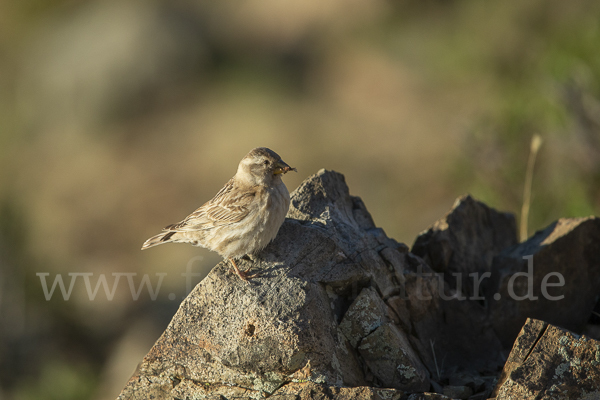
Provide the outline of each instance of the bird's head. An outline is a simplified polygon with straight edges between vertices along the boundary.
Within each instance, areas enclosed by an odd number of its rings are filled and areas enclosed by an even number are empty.
[[[279,155],[270,149],[263,147],[259,147],[250,151],[240,162],[236,176],[250,184],[269,185],[275,181],[280,180],[282,175],[290,171],[296,171],[296,169],[291,167],[281,159]]]

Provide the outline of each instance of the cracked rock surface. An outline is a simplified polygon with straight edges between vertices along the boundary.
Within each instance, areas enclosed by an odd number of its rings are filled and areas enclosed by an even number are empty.
[[[475,400],[490,398],[494,377],[505,367],[499,388],[521,384],[518,376],[534,379],[534,374],[516,375],[516,371],[524,371],[535,352],[515,349],[504,366],[503,347],[497,331],[511,344],[518,332],[510,333],[516,323],[524,323],[522,312],[499,328],[490,317],[489,301],[474,286],[458,285],[435,273],[487,273],[496,277],[486,288],[502,284],[506,256],[521,254],[514,235],[514,217],[500,213],[468,197],[459,199],[449,214],[418,238],[413,250],[424,257],[409,252],[407,246],[387,237],[384,231],[376,226],[360,198],[351,196],[342,174],[323,170],[306,179],[292,194],[289,213],[275,240],[260,253],[237,264],[261,274],[247,283],[240,280],[227,263],[219,263],[181,304],[170,324],[144,359],[117,399],[291,399],[389,399],[406,400],[464,398]],[[569,336],[561,342],[572,363],[584,359],[569,350],[579,339]],[[588,317],[596,294],[585,293],[586,307],[580,318]],[[594,244],[584,243],[584,260],[594,260]],[[524,343],[545,343],[522,335],[517,342]],[[587,235],[594,235],[593,225],[587,225]],[[500,310],[506,303],[498,302],[492,309]],[[538,252],[551,260],[551,253]]]
[[[538,320],[528,319],[516,341],[502,373],[495,392],[496,400],[507,400],[518,399],[523,400],[546,399],[600,399],[600,342],[583,336],[582,337],[565,330]]]

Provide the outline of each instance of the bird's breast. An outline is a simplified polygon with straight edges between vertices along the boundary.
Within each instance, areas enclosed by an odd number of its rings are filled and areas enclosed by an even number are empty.
[[[238,223],[235,228],[231,227],[228,230],[228,235],[224,235],[220,246],[219,253],[224,256],[236,258],[244,255],[258,252],[270,243],[276,236],[280,228],[284,221],[289,208],[290,200],[289,192],[282,181],[280,184],[258,190],[255,197],[256,201],[248,216]]]
[[[285,185],[282,183],[268,190],[267,200],[263,207],[263,213],[265,217],[264,223],[266,232],[267,230],[271,235],[270,241],[276,236],[277,232],[282,224],[289,209],[290,201],[289,193]]]

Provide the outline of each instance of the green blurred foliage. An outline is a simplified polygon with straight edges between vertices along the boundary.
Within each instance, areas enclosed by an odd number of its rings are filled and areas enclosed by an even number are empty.
[[[18,385],[14,393],[14,400],[36,400],[40,399],[55,400],[77,400],[86,399],[91,397],[97,384],[97,377],[90,370],[90,368],[84,365],[75,365],[71,362],[67,363],[54,360],[44,365],[39,375],[39,378],[33,381],[26,380]]]
[[[600,41],[600,5],[594,2],[561,3],[552,2],[542,7],[535,7],[520,18],[527,29],[518,36],[522,41],[514,43],[509,55],[496,54],[492,77],[496,88],[497,106],[474,130],[472,137],[475,144],[470,154],[474,158],[466,161],[462,170],[480,171],[466,178],[473,179],[471,192],[488,202],[510,210],[517,210],[521,200],[522,186],[530,139],[535,132],[546,139],[534,174],[534,196],[530,226],[540,229],[558,217],[584,216],[597,213],[600,206],[598,179],[600,171],[600,125],[597,119],[600,76],[598,45]],[[594,102],[595,110],[584,107],[584,99]],[[489,156],[502,161],[492,168]],[[485,154],[485,158],[477,158],[477,154]]]

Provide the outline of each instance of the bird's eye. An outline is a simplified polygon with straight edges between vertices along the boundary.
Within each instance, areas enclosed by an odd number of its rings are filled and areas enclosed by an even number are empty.
[[[262,163],[266,166],[270,165],[270,161],[268,160],[266,160]]]

